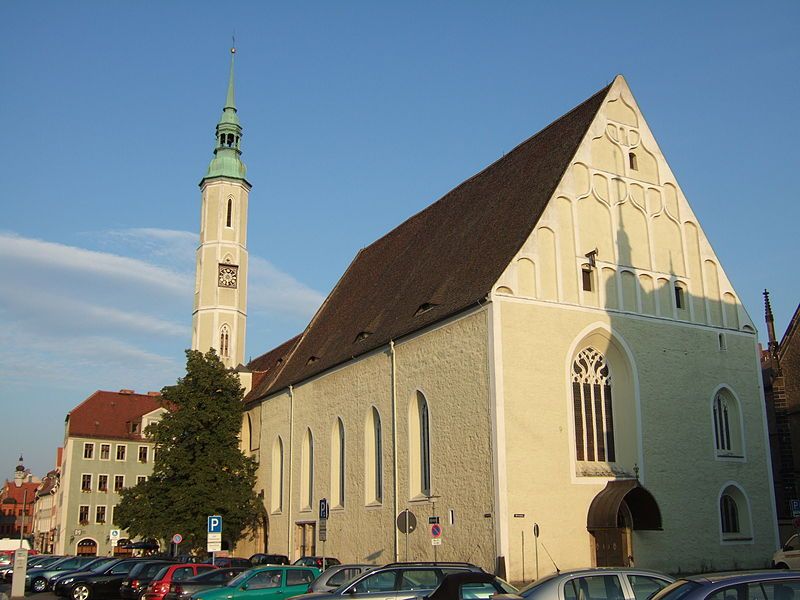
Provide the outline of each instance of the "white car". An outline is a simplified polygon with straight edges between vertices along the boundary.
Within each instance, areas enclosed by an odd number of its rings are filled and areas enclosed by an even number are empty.
[[[800,569],[800,535],[796,534],[789,538],[782,548],[774,553],[772,560],[773,567],[777,568]]]

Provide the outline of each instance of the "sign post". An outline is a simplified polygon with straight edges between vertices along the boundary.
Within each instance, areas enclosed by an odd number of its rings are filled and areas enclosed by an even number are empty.
[[[322,498],[319,502],[319,538],[322,543],[322,570],[324,571],[326,566],[325,553],[325,543],[327,539],[327,522],[329,515],[329,506],[327,498]]]
[[[434,520],[437,522],[431,525],[431,542],[433,547],[434,553],[434,563],[438,562],[437,561],[437,548],[442,542],[441,535],[442,537],[442,526],[438,522],[438,517],[430,517],[429,520]]]
[[[222,521],[222,517],[218,515],[208,516],[207,539],[207,551],[212,553],[212,565],[214,565],[216,554],[214,553],[221,551]]]
[[[399,513],[396,520],[396,524],[399,531],[405,535],[405,561],[408,562],[408,534],[413,532],[416,528],[417,522],[415,515],[409,509],[405,509]]]
[[[540,531],[538,523],[534,523],[533,528],[533,533],[535,540],[535,556],[536,576],[536,580],[540,579],[539,578],[539,572],[538,549],[538,539]]]

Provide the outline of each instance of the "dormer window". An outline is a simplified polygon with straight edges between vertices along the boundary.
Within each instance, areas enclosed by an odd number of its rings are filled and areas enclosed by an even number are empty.
[[[315,363],[320,360],[320,358],[316,356],[312,356],[308,359],[307,364],[308,365],[310,365]]]
[[[361,331],[356,337],[354,341],[355,342],[359,342],[364,340],[371,335],[372,332],[366,331]]]
[[[424,313],[429,311],[438,305],[435,304],[427,302],[426,302],[419,306],[414,316],[418,316]]]

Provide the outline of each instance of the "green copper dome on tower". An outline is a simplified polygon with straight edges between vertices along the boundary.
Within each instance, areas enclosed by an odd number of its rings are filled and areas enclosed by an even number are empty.
[[[245,180],[246,168],[241,159],[241,152],[240,145],[242,134],[242,129],[235,104],[234,79],[234,64],[235,48],[231,48],[231,60],[229,81],[226,100],[221,117],[216,127],[216,146],[214,152],[214,157],[211,161],[207,172],[201,183],[210,178],[222,177]]]

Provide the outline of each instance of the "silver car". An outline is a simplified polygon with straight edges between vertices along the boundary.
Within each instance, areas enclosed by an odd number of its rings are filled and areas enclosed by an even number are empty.
[[[671,577],[657,572],[630,568],[594,568],[556,573],[538,580],[521,590],[520,595],[527,600],[647,600],[674,581]]]
[[[341,564],[332,566],[323,572],[309,587],[308,592],[330,592],[367,571],[375,569],[377,565],[361,564]]]
[[[401,600],[409,598],[425,596],[437,588],[447,574],[463,572],[483,572],[480,567],[467,563],[436,562],[438,563],[393,563],[372,569],[331,592],[322,592],[305,594],[294,597],[298,600]]]

